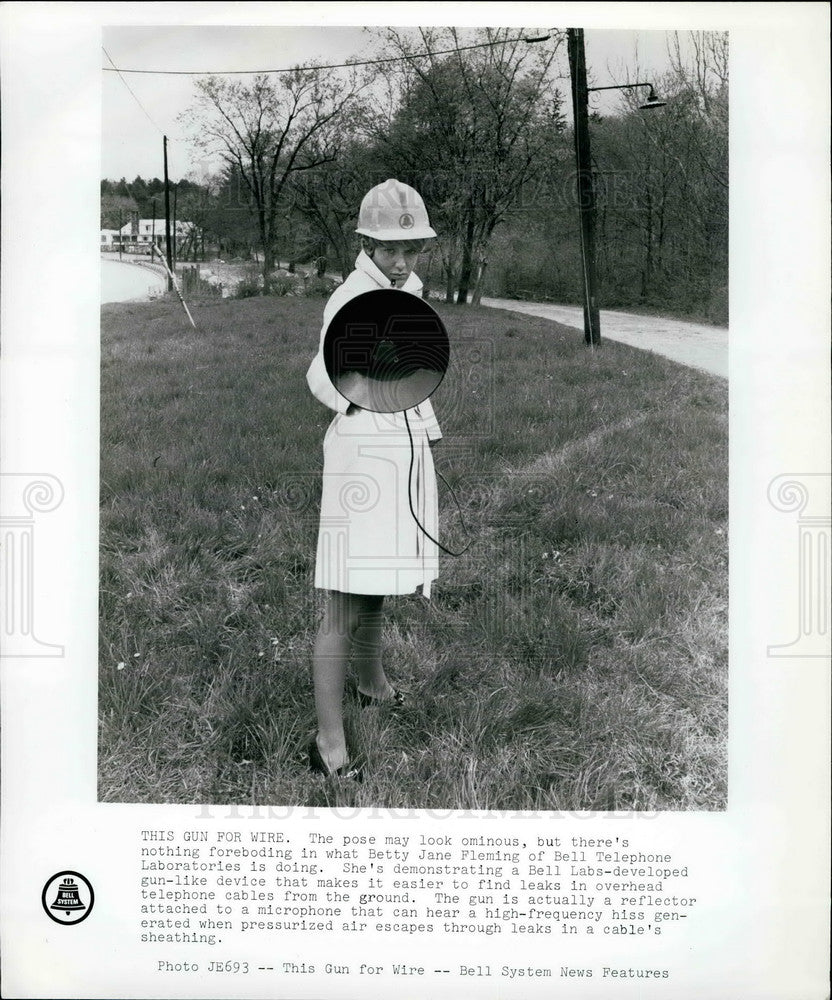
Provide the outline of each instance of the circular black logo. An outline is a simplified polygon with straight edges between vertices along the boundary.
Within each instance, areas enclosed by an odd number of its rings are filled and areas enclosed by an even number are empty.
[[[94,894],[92,886],[88,879],[77,871],[66,870],[56,873],[45,883],[42,894],[42,905],[45,912],[51,919],[60,924],[69,925],[80,923],[91,913],[94,903]]]
[[[399,218],[399,224],[402,229],[408,229],[413,228],[414,224],[414,220],[412,215],[408,213],[402,213]]]

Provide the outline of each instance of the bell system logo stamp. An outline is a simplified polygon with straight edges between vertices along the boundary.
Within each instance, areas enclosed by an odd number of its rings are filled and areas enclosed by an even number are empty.
[[[399,224],[402,229],[408,229],[413,228],[414,224],[414,220],[412,215],[405,212],[400,215],[399,220]]]
[[[80,923],[90,915],[94,904],[94,894],[92,886],[88,879],[78,872],[67,870],[53,875],[45,884],[42,894],[42,905],[46,914],[58,924],[69,925]]]

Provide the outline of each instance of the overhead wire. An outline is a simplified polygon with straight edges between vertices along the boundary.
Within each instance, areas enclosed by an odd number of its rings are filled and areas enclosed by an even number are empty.
[[[122,71],[117,67],[104,46],[102,44],[102,50],[111,64],[111,70],[103,66],[104,71],[116,72],[134,99],[153,126],[163,135],[165,134],[163,129],[157,124],[122,75]]]
[[[124,78],[120,69],[116,65],[106,48],[102,45],[102,50],[111,64],[112,68],[102,67],[103,70],[109,72],[115,72],[148,120],[153,126],[162,136],[167,138],[169,143],[176,143],[181,141],[181,136],[173,136],[156,122],[144,106],[129,84]]]
[[[307,68],[315,70],[326,70],[385,64],[410,61],[415,59],[454,53],[476,49],[521,42],[532,44],[548,40],[550,35],[529,37],[521,36],[511,39],[504,39],[433,51],[427,51],[400,56],[393,56],[370,60],[359,60],[336,64],[316,65]],[[202,70],[198,71],[135,69],[117,68],[108,55],[113,67],[102,67],[103,71],[110,72],[151,75],[179,75],[196,76],[205,75],[214,76],[282,74],[295,72],[301,67],[249,70]]]

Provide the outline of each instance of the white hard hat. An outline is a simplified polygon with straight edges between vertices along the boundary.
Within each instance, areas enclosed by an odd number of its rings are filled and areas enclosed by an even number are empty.
[[[398,241],[422,239],[436,237],[436,232],[431,228],[424,201],[415,189],[392,178],[371,189],[364,197],[360,207],[357,233],[383,241]]]

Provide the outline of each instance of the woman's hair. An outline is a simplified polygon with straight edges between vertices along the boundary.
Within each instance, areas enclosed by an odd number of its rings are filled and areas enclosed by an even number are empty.
[[[372,253],[376,247],[382,247],[386,245],[386,241],[382,241],[362,234],[361,239],[361,247],[368,256],[372,257]],[[421,253],[424,249],[427,241],[422,239],[404,241],[406,251],[413,251]]]

